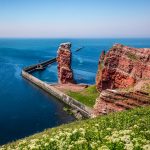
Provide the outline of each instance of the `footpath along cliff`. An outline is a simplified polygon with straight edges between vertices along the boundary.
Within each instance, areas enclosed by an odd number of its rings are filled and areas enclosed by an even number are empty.
[[[99,60],[98,70],[96,78],[96,86],[97,90],[101,93],[99,98],[98,98],[94,107],[96,113],[106,113],[114,111],[119,111],[127,109],[130,109],[138,106],[142,106],[149,105],[150,103],[149,91],[150,89],[150,48],[134,48],[126,46],[120,44],[116,44],[105,54],[104,50],[102,53]]]

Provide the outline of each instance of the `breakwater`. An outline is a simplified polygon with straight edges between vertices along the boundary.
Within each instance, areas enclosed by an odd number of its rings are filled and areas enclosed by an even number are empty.
[[[56,62],[56,58],[55,58],[48,60],[37,64],[26,67],[23,69],[24,71],[30,73],[36,71],[39,65],[40,66],[44,67],[48,66],[48,65],[53,63]]]
[[[64,93],[57,89],[51,85],[31,75],[30,73],[36,71],[39,66],[45,67],[52,63],[56,62],[56,58],[52,59],[47,61],[45,61],[41,63],[30,66],[27,67],[22,70],[22,75],[23,77],[36,85],[47,92],[48,93],[54,96],[72,108],[80,112],[83,116],[87,118],[91,117],[92,111],[90,108],[81,103]]]

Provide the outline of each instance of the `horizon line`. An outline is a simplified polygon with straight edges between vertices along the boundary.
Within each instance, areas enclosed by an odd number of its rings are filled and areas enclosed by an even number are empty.
[[[0,37],[0,39],[149,39],[150,37]]]

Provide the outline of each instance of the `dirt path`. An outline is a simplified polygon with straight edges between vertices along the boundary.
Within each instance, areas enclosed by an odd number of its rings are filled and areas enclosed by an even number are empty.
[[[57,84],[53,85],[53,86],[61,91],[65,92],[70,91],[75,92],[79,92],[83,90],[88,87],[88,85],[82,84]]]

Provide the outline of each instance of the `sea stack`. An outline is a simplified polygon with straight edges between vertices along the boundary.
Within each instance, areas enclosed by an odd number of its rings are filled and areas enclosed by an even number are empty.
[[[71,60],[72,56],[71,49],[71,43],[69,42],[65,43],[60,44],[60,46],[57,52],[57,56],[58,68],[57,66],[58,70],[58,80],[59,84],[63,84],[74,83],[73,74],[73,72],[71,68]]]
[[[135,48],[126,46],[119,44],[115,44],[105,55],[104,51],[100,57],[97,75],[96,78],[96,86],[98,91],[101,92],[102,90],[111,89],[122,88],[126,88],[132,86],[134,86],[137,82],[141,80],[145,80],[150,78],[150,48]]]

